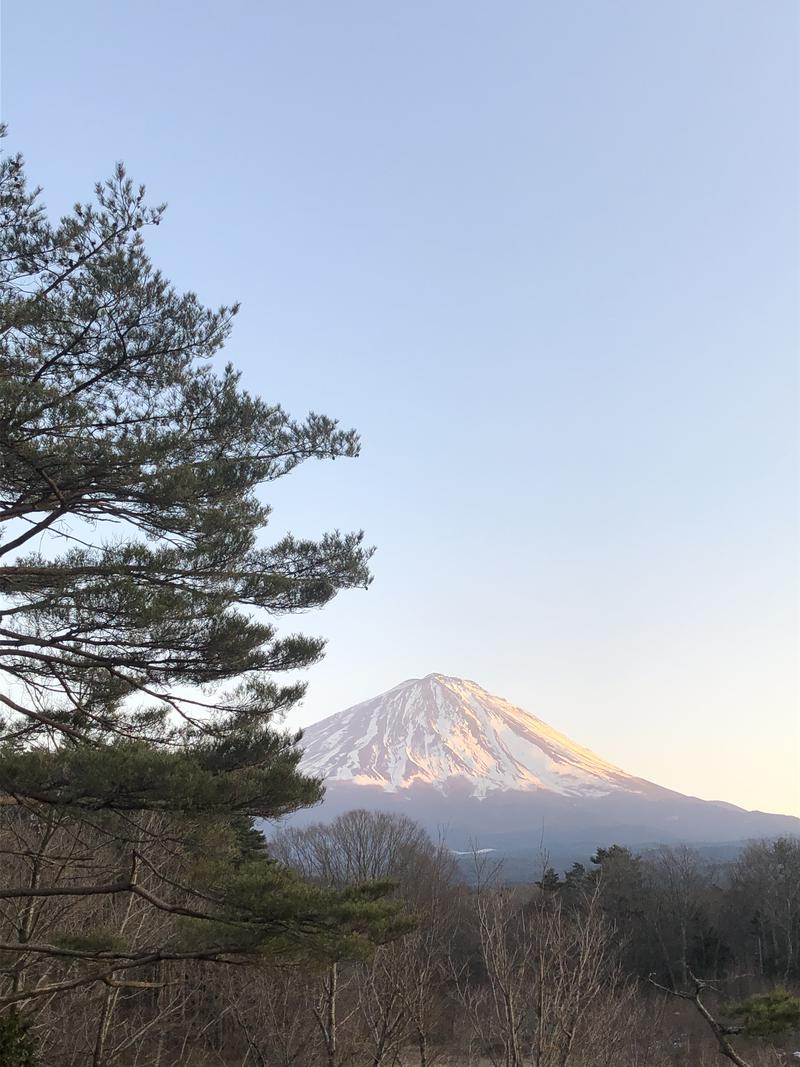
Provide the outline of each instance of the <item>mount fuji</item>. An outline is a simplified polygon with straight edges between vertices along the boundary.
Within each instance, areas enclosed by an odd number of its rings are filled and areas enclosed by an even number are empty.
[[[800,834],[800,818],[747,811],[730,804],[686,796],[629,774],[574,742],[537,717],[468,680],[436,674],[401,683],[385,693],[322,720],[303,731],[301,770],[325,780],[326,794],[322,807],[303,814],[299,821],[326,819],[354,807],[396,811],[414,818],[433,833],[444,834],[452,848],[463,848],[476,843],[506,850],[541,845],[556,849],[592,848],[604,844],[727,843],[782,834]]]

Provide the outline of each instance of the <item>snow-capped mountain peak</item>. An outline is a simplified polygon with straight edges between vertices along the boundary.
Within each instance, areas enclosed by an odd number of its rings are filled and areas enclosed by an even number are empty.
[[[541,790],[573,797],[602,796],[619,790],[638,794],[643,783],[575,743],[538,718],[502,698],[494,696],[472,681],[433,673],[421,679],[410,679],[381,695],[333,715],[304,730],[302,771],[336,782],[375,786],[392,793],[423,783],[445,793],[458,783],[476,797],[503,790]]]

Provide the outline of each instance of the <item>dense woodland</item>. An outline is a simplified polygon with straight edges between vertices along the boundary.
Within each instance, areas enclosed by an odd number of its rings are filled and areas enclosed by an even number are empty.
[[[692,999],[677,999],[668,990],[699,997],[717,1022],[735,1032],[723,1038],[742,1064],[779,1063],[798,1046],[799,1002],[774,990],[800,988],[800,842],[787,840],[752,843],[735,863],[716,868],[690,849],[663,849],[641,858],[618,846],[598,850],[588,870],[578,864],[562,878],[546,866],[528,885],[505,885],[502,868],[479,853],[466,883],[449,851],[403,817],[357,811],[309,828],[280,830],[269,843],[269,855],[315,885],[340,890],[359,884],[390,884],[414,927],[367,952],[317,940],[311,950],[274,945],[257,960],[232,956],[141,959],[131,968],[117,956],[107,978],[85,983],[90,944],[134,956],[143,948],[183,939],[182,849],[171,840],[170,821],[158,816],[135,820],[145,894],[47,896],[47,890],[74,885],[102,862],[110,882],[121,874],[120,851],[102,830],[77,832],[72,819],[55,816],[46,830],[21,813],[5,821],[2,841],[4,882],[24,888],[37,878],[38,896],[4,897],[2,941],[56,944],[64,955],[9,954],[4,991],[55,988],[20,1005],[35,1058],[8,1063],[127,1065],[215,1064],[296,1067],[367,1065],[490,1064],[497,1067],[577,1065],[661,1065],[719,1063],[719,1042]],[[148,895],[172,885],[168,908]]]
[[[358,436],[318,413],[296,421],[278,405],[247,394],[231,365],[215,372],[211,361],[228,340],[236,307],[213,310],[172,287],[146,256],[143,233],[163,220],[120,166],[90,202],[52,223],[17,156],[0,162],[0,705],[0,1067],[169,1067],[180,1064],[262,1067],[351,1064],[652,1065],[713,1062],[774,1063],[798,1041],[800,961],[800,844],[789,840],[751,844],[736,863],[714,869],[689,850],[666,850],[640,858],[612,843],[562,878],[544,863],[526,885],[507,886],[502,871],[478,855],[468,883],[459,878],[451,854],[408,821],[355,811],[328,826],[277,830],[280,817],[319,801],[324,784],[299,772],[300,738],[281,729],[281,716],[303,696],[303,683],[279,681],[319,660],[324,642],[286,629],[285,617],[322,607],[341,591],[369,585],[371,552],[359,531],[267,542],[266,486],[308,460],[356,457]]]

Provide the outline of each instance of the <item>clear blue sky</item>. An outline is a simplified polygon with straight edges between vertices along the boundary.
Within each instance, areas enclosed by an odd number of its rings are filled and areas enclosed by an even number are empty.
[[[430,670],[465,676],[522,705],[624,768],[684,792],[800,814],[798,674],[798,7],[794,0],[663,0],[656,2],[273,2],[6,0],[2,6],[2,114],[54,212],[85,196],[118,158],[170,209],[149,248],[167,274],[211,303],[244,303],[228,356],[243,369],[247,386],[299,413],[311,408],[334,414],[363,433],[361,460],[305,468],[273,491],[276,532],[362,527],[377,546],[374,586],[300,622],[331,640],[296,722],[308,722]]]

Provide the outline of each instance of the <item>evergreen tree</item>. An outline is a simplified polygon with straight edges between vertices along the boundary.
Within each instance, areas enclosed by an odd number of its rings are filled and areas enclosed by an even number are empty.
[[[312,953],[315,945],[357,954],[401,927],[380,886],[333,891],[311,887],[268,857],[252,832],[253,819],[275,817],[320,800],[322,783],[299,772],[299,735],[277,730],[275,719],[303,696],[303,684],[278,684],[274,675],[311,666],[323,654],[322,640],[277,632],[276,617],[322,606],[341,590],[369,584],[369,553],[360,533],[328,533],[316,541],[287,536],[267,547],[260,538],[270,513],[258,490],[308,459],[357,456],[358,436],[322,414],[295,421],[281,407],[246,393],[230,364],[217,373],[210,362],[228,338],[236,306],[209,310],[192,293],[179,294],[149,262],[142,231],[162,221],[163,207],[151,208],[120,166],[94,197],[55,224],[49,220],[17,157],[0,163],[0,535],[0,666],[5,680],[0,728],[0,790],[5,814],[0,847],[22,858],[0,896],[20,908],[4,933],[2,1006],[98,982],[179,958],[226,959],[236,954]],[[170,918],[169,930],[133,948],[122,930],[97,925],[120,899]],[[46,901],[56,901],[73,927],[48,926]],[[78,869],[65,862],[77,850],[83,858]],[[58,960],[42,978],[40,959]]]
[[[594,881],[582,863],[576,861],[565,873],[561,891],[562,898],[568,908],[577,908],[583,906],[594,885]]]
[[[768,1037],[775,1036],[800,1027],[800,998],[779,986],[766,993],[754,995],[728,1008],[728,1014],[742,1022],[742,1033],[752,1036]]]
[[[36,1067],[36,1060],[32,1041],[26,1025],[19,1017],[14,1010],[0,1018],[0,1067]]]
[[[558,873],[552,866],[548,866],[544,871],[541,879],[535,882],[536,886],[546,893],[558,891],[562,886]]]

